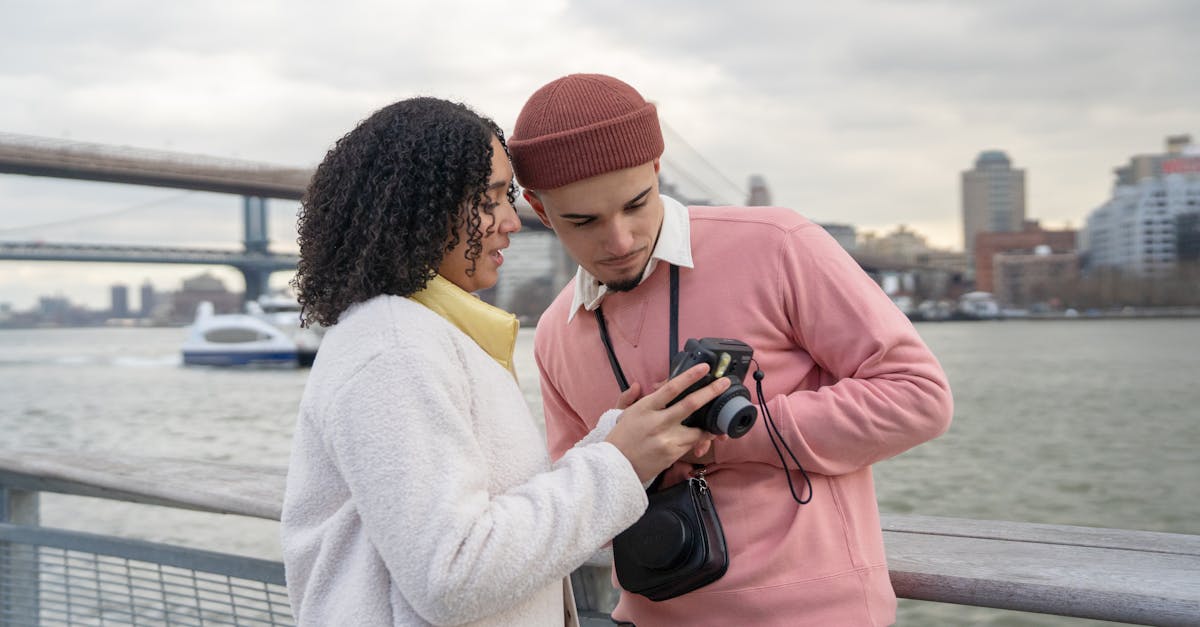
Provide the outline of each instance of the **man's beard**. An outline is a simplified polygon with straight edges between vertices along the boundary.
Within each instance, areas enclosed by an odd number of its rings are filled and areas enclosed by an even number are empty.
[[[631,278],[621,279],[611,282],[605,282],[604,284],[609,291],[620,292],[630,291],[637,287],[641,281],[641,276]]]

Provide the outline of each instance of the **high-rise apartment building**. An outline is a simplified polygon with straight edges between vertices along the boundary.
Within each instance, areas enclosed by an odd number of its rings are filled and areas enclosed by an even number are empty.
[[[964,247],[968,260],[974,260],[975,236],[984,232],[1012,232],[1021,231],[1026,217],[1025,171],[1020,169],[1014,169],[1008,156],[1003,151],[989,150],[980,153],[975,162],[975,168],[962,172],[962,212]]]
[[[1190,144],[1190,138],[1185,135],[1168,137],[1166,153],[1158,155],[1140,155],[1132,157],[1129,164],[1115,169],[1116,178],[1112,198],[1090,213],[1083,236],[1085,267],[1091,269],[1105,267],[1114,268],[1131,275],[1147,277],[1168,275],[1174,271],[1181,256],[1185,259],[1191,254],[1188,238],[1191,218],[1200,212],[1200,151]]]

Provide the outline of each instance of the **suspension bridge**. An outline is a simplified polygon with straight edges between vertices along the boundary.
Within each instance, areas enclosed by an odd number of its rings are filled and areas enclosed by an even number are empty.
[[[267,199],[300,201],[314,170],[201,155],[0,133],[0,173],[242,195],[242,250],[203,249],[156,246],[128,246],[34,241],[0,242],[0,260],[172,264],[210,264],[232,266],[245,278],[245,299],[252,300],[266,292],[270,274],[295,269],[298,255],[271,251],[268,235]],[[546,230],[530,206],[522,201],[516,206],[524,228],[533,231]],[[707,185],[669,162],[663,163],[709,197],[717,197]],[[667,127],[675,143],[699,154]],[[571,264],[555,263],[555,267]]]
[[[200,155],[0,133],[0,173],[102,182],[229,194],[242,196],[242,240],[240,250],[31,241],[0,241],[0,260],[80,262],[223,265],[235,268],[245,277],[245,300],[254,300],[268,291],[268,279],[273,272],[294,270],[299,259],[297,254],[271,251],[268,233],[267,199],[300,201],[314,170]],[[662,159],[663,169],[673,180],[685,181],[691,194],[679,195],[678,187],[664,182],[663,190],[688,204],[756,204],[739,188],[665,123],[664,131],[672,148]],[[894,260],[870,257],[861,253],[853,253],[861,266],[876,277],[882,272],[909,272],[918,269],[899,267]],[[516,207],[524,228],[534,232],[547,230],[527,203],[521,200]],[[555,259],[546,264],[558,284],[564,282],[574,264],[559,250],[564,259]],[[681,168],[681,162],[703,166],[706,175],[696,175],[697,168]]]

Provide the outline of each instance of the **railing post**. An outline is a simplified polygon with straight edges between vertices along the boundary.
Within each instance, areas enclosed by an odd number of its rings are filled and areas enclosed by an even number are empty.
[[[574,571],[571,575],[571,581],[577,608],[582,616],[600,614],[606,615],[611,613],[619,600],[619,593],[613,586],[611,582],[611,567],[585,564]]]
[[[11,543],[0,540],[0,626],[9,624],[22,625],[35,625],[39,623],[39,567],[37,547],[21,543]],[[0,484],[0,523],[24,526],[37,526],[39,522],[39,492],[18,490]]]

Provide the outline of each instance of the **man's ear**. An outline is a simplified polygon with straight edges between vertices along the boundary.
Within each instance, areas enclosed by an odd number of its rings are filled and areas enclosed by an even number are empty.
[[[654,170],[656,174],[660,174],[660,159],[656,158],[653,162]]]
[[[526,189],[522,190],[523,196],[533,209],[542,223],[548,228],[554,230],[546,214],[545,209],[542,203],[535,193]]]

